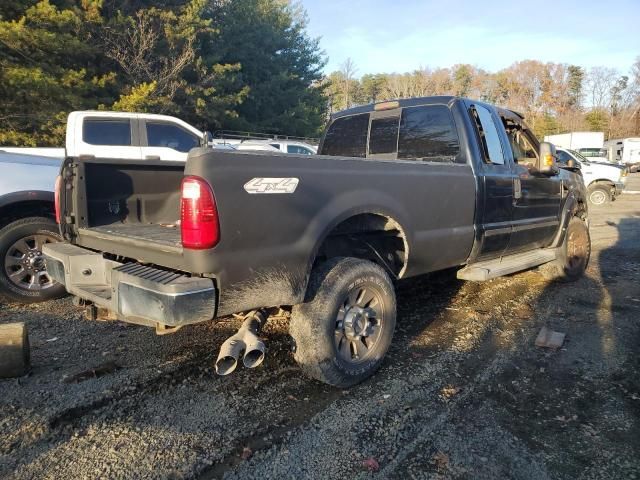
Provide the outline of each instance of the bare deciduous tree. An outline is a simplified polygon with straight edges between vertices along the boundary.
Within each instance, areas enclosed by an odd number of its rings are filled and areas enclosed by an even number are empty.
[[[343,95],[344,93],[344,103],[347,109],[352,106],[352,83],[354,79],[357,72],[357,68],[355,64],[351,58],[347,58],[341,66],[341,72],[343,76],[344,80]]]
[[[166,97],[169,101],[173,99],[182,82],[181,75],[185,68],[192,63],[195,57],[194,39],[192,35],[179,45],[174,43],[171,38],[163,28],[163,23],[160,18],[161,12],[152,9],[139,11],[126,29],[112,29],[107,26],[104,31],[103,40],[105,44],[105,55],[116,62],[135,84],[139,84],[155,82],[156,87],[153,93],[154,97]]]
[[[590,98],[590,106],[597,108],[607,108],[610,106],[611,98],[611,91],[617,81],[618,73],[615,69],[603,67],[594,67],[589,70],[587,77],[588,93]]]
[[[328,79],[329,87],[327,91],[333,92],[332,108],[339,109],[349,104],[433,95],[463,95],[495,103],[523,113],[530,125],[538,135],[596,128],[603,128],[608,136],[613,137],[640,135],[640,56],[632,67],[628,76],[622,75],[615,69],[602,67],[593,68],[587,74],[581,66],[527,60],[515,63],[506,69],[491,73],[470,65],[457,65],[450,68],[431,69],[423,66],[413,72],[401,73],[368,75],[360,81],[355,78],[355,68],[352,61],[346,62],[340,72],[335,72]],[[375,95],[370,83],[375,76]]]

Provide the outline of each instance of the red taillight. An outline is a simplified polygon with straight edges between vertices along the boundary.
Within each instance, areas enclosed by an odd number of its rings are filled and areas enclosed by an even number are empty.
[[[181,226],[182,244],[184,248],[195,249],[206,249],[211,248],[217,244],[220,238],[218,214],[212,189],[206,181],[199,177],[189,176],[183,179],[181,189],[182,193],[181,202]]]
[[[61,222],[61,216],[60,199],[62,179],[60,175],[56,177],[54,193],[54,198],[55,218],[57,223],[60,224]]]

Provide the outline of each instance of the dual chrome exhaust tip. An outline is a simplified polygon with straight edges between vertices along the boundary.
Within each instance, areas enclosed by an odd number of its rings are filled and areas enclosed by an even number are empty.
[[[217,359],[215,365],[216,373],[222,376],[230,374],[236,369],[241,356],[243,365],[247,368],[254,368],[260,365],[264,360],[266,349],[264,342],[258,336],[259,332],[266,321],[267,315],[262,311],[252,311],[246,316],[244,321],[238,332],[226,340],[222,345]]]

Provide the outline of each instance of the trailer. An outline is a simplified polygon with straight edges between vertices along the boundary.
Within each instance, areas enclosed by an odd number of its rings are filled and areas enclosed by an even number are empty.
[[[568,149],[577,150],[585,148],[594,149],[601,149],[604,145],[604,132],[570,132],[565,134],[549,135],[545,136],[544,141],[552,143],[557,147]]]
[[[611,161],[628,166],[631,172],[637,172],[640,168],[640,137],[632,137],[634,138],[612,139],[604,143],[604,147],[609,153],[609,157]]]

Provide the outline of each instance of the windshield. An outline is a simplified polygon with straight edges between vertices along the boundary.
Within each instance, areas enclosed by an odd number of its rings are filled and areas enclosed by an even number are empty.
[[[580,153],[574,150],[568,150],[569,154],[570,153],[579,160],[584,162],[589,163],[589,160],[584,156]]]

